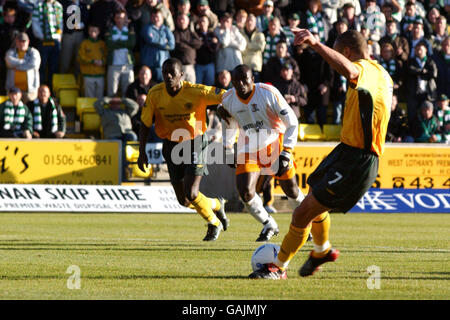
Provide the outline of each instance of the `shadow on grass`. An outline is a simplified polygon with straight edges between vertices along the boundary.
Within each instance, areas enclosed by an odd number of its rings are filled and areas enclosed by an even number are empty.
[[[314,278],[327,279],[333,279],[335,280],[339,278],[346,279],[360,279],[367,280],[369,276],[364,270],[347,270],[343,271],[335,270],[324,270],[317,274]],[[450,280],[450,277],[432,276],[433,275],[450,275],[450,272],[411,272],[411,274],[419,274],[422,276],[387,276],[382,274],[381,277],[382,280]],[[331,274],[336,274],[332,276],[326,275],[331,273]],[[431,276],[427,276],[428,273]],[[307,278],[312,278],[311,276]]]
[[[192,248],[173,248],[164,246],[154,247],[125,248],[121,247],[103,247],[99,246],[93,247],[86,247],[77,245],[73,245],[73,247],[0,247],[0,251],[146,251],[150,252],[165,251],[191,251],[214,252],[229,252],[231,248],[208,248],[204,247]],[[233,248],[232,251],[253,252],[254,249],[237,249]]]
[[[171,276],[163,275],[119,275],[118,276],[110,275],[105,276],[101,275],[95,276],[84,275],[80,278],[83,280],[87,279],[94,280],[155,280],[162,279],[160,280],[181,279],[200,279],[223,280],[227,280],[248,279],[247,275],[234,275],[222,276],[200,275],[169,275]],[[0,275],[0,280],[18,281],[23,280],[54,280],[67,279],[66,275],[47,275],[43,276],[35,275],[36,276],[30,275],[16,276],[18,275],[4,276]]]
[[[12,251],[17,250],[31,251],[35,250],[48,251],[77,251],[81,250],[92,251],[97,251],[101,250],[108,251],[181,251],[230,251],[253,252],[254,248],[246,248],[224,247],[214,248],[212,243],[202,244],[200,241],[197,245],[194,241],[192,244],[183,244],[153,243],[149,242],[147,245],[143,244],[138,247],[133,247],[132,244],[125,246],[121,243],[110,243],[106,244],[102,243],[97,244],[89,243],[18,243],[10,244],[0,243],[0,250],[8,250]],[[402,251],[388,250],[374,250],[369,253],[407,254],[416,253],[424,253],[435,254],[439,253],[444,254],[448,254],[448,252],[429,250],[425,251],[409,250]],[[367,251],[351,250],[344,252],[348,253],[367,253]],[[434,260],[438,262],[442,260]]]
[[[401,254],[422,253],[440,253],[447,254],[450,252],[448,251],[444,251],[441,249],[414,249],[406,250],[402,249],[394,250],[389,250],[385,249],[381,250],[357,250],[348,249],[344,250],[341,250],[341,252],[350,253],[388,253],[392,254],[392,253],[397,254]]]
[[[36,242],[24,240],[21,243],[15,240],[0,241],[0,250],[11,251],[17,250],[18,251],[77,251],[81,250],[92,251],[216,251],[218,252],[231,250],[241,252],[251,252],[255,249],[252,247],[242,247],[230,246],[225,242],[210,242],[206,243],[202,241],[193,241],[189,243],[181,242],[164,242],[144,240],[139,243],[107,242],[91,243],[93,242]],[[249,245],[254,242],[248,242]]]
[[[411,277],[391,276],[381,276],[381,280],[432,280],[439,280],[437,281],[446,280],[450,280],[450,277]],[[369,276],[345,276],[341,278],[350,279],[358,279],[367,280]],[[337,278],[338,277],[320,276],[320,279],[331,279],[336,280]]]
[[[152,275],[145,274],[129,275],[88,275],[84,274],[81,279],[100,280],[156,280],[185,279],[200,279],[223,280],[237,280],[248,279],[248,275],[227,275],[223,276],[203,275]],[[66,275],[47,275],[43,276],[37,275],[0,275],[0,280],[14,281],[25,280],[50,280],[67,279]],[[429,277],[423,276],[419,277],[413,276],[409,277],[403,276],[382,276],[381,280],[433,280],[431,281],[450,280],[450,277]],[[324,273],[313,277],[303,278],[302,279],[332,280],[345,279],[355,279],[367,280],[367,276],[353,275],[332,276],[328,276]],[[290,280],[298,279],[298,277],[291,277]]]

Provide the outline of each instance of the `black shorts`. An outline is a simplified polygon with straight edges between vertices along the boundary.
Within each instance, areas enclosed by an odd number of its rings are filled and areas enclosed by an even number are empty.
[[[377,155],[362,149],[351,147],[341,142],[319,165],[313,173],[308,178],[307,183],[311,186],[313,195],[323,205],[328,207],[334,211],[345,212],[349,211],[354,206],[373,184],[377,176],[379,160]]]
[[[196,139],[180,142],[180,143],[171,141],[166,139],[163,142],[163,148],[162,150],[163,156],[167,164],[169,174],[171,182],[179,182],[183,179],[185,175],[203,176],[208,174],[206,163],[208,141],[206,135],[202,135],[195,138]]]

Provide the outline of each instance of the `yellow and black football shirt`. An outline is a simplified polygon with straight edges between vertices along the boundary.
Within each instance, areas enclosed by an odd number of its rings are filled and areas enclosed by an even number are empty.
[[[145,126],[150,127],[153,123],[154,117],[155,131],[158,136],[163,139],[167,139],[175,142],[179,142],[189,134],[189,139],[192,139],[204,133],[207,128],[207,120],[206,109],[208,105],[215,105],[221,103],[223,94],[227,91],[210,86],[183,81],[181,90],[174,96],[169,95],[163,82],[153,87],[148,93],[146,101],[142,111],[141,120]]]
[[[375,61],[362,59],[352,63],[360,70],[359,78],[349,81],[349,88],[347,92],[343,120],[343,126],[340,141],[350,146],[370,151],[380,156],[384,151],[386,133],[390,116],[393,90],[393,83],[391,78],[385,69]]]

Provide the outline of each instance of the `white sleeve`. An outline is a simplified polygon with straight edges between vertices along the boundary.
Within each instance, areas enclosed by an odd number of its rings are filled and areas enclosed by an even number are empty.
[[[236,137],[239,131],[239,122],[232,116],[227,118],[229,124],[223,119],[221,120],[222,126],[222,137],[223,145],[227,150],[231,148],[234,151],[233,146],[236,141]],[[225,98],[223,98],[222,103],[219,107],[225,109],[231,116],[230,108],[227,106],[231,103],[230,101],[232,94],[225,95],[224,94]],[[234,89],[228,89],[227,94],[230,90]]]
[[[225,120],[221,119],[222,127],[222,134],[223,144],[226,149],[233,149],[233,146],[236,141],[236,137],[238,133],[239,129],[239,125],[237,121],[232,117],[231,116],[228,120],[230,124],[228,124]]]
[[[293,149],[297,143],[298,131],[298,120],[293,110],[278,90],[274,87],[275,92],[273,96],[273,101],[272,105],[275,112],[279,117],[285,126],[286,130],[284,134],[283,147],[285,147]]]

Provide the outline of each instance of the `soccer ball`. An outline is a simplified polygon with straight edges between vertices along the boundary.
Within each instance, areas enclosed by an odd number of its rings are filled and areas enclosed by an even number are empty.
[[[264,264],[273,263],[275,260],[277,256],[280,249],[280,246],[275,244],[270,243],[266,243],[257,248],[253,253],[252,257],[251,258],[251,264],[253,271],[255,271],[261,268]]]

